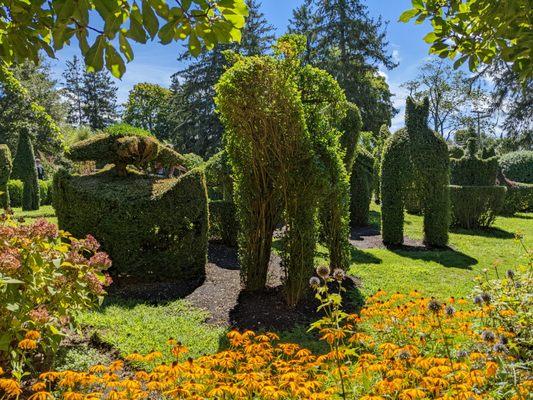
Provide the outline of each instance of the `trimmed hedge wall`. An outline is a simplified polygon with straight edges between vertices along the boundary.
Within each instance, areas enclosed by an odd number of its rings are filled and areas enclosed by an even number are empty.
[[[56,210],[59,227],[78,237],[93,234],[113,260],[112,270],[115,274],[136,276],[149,280],[180,279],[194,279],[204,276],[207,250],[208,210],[205,177],[202,169],[194,169],[176,179],[162,179],[142,174],[128,168],[126,176],[118,176],[114,170],[108,167],[91,175],[72,175],[62,169],[54,176],[53,191],[53,204]]]
[[[515,183],[511,186],[507,186],[507,192],[505,198],[504,204],[500,213],[503,215],[512,215],[517,212],[529,212],[533,211],[533,184]]]
[[[503,186],[464,186],[450,185],[450,192],[452,207],[452,225],[468,229],[489,227],[494,221],[504,204],[507,189]]]
[[[19,180],[9,180],[7,186],[8,191],[10,196],[10,206],[13,208],[22,206],[23,188],[23,182]],[[52,205],[52,194],[53,180],[48,180],[46,181],[39,181],[39,188],[41,203],[41,205]]]
[[[509,179],[517,182],[533,184],[533,151],[527,151],[518,151],[505,154],[500,157],[500,165],[505,176]]]
[[[369,152],[362,148],[357,150],[357,154],[350,178],[350,188],[351,192],[350,207],[350,226],[366,226],[369,222],[369,214],[370,204],[372,197],[374,166],[374,159]]]
[[[11,173],[12,168],[12,164],[11,153],[8,146],[4,144],[0,144],[0,208],[8,208],[10,204],[9,192],[7,186]]]
[[[473,152],[474,150],[472,145],[461,159],[451,159],[451,171],[450,182],[452,185],[465,186],[490,186],[495,185],[498,172],[498,157],[491,157],[486,159],[478,158]],[[474,139],[469,139],[468,144],[471,144]]]

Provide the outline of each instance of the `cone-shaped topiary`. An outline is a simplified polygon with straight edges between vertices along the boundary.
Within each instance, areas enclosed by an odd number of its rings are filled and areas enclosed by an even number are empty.
[[[369,208],[372,197],[374,166],[374,159],[369,152],[362,148],[357,150],[356,158],[350,178],[351,193],[350,210],[350,222],[351,226],[366,226],[369,222]]]
[[[0,208],[10,208],[10,200],[9,193],[7,185],[11,174],[12,167],[12,163],[11,154],[8,146],[4,144],[0,144]]]
[[[38,210],[40,206],[40,194],[37,171],[35,163],[35,156],[31,139],[30,134],[27,128],[23,127],[20,131],[18,144],[16,154],[13,163],[13,168],[12,175],[14,179],[19,179],[23,181],[24,187],[23,191],[22,208],[24,210]]]
[[[429,110],[429,103],[427,97],[422,104],[417,104],[409,97],[406,103],[406,127],[398,131],[386,142],[381,167],[382,227],[383,242],[388,245],[398,245],[403,243],[403,225],[406,194],[407,189],[414,186],[417,191],[424,217],[424,243],[433,246],[445,246],[448,241],[448,230],[450,222],[449,177],[449,159],[447,145],[441,137],[429,129],[427,125]]]

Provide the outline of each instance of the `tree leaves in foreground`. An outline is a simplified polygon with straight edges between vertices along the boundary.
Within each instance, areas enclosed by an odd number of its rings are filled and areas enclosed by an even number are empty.
[[[199,55],[203,48],[212,49],[215,44],[239,41],[248,11],[244,0],[189,0],[174,2],[159,0],[126,1],[118,0],[48,0],[0,0],[0,58],[7,64],[18,63],[29,58],[37,63],[40,50],[45,52],[54,59],[56,51],[76,40],[90,72],[97,72],[106,67],[115,77],[121,77],[125,71],[125,61],[130,62],[134,57],[131,42],[144,43],[157,37],[162,44],[188,39],[188,50],[195,56]]]
[[[531,0],[511,0],[505,1],[483,0],[469,0],[465,1],[449,0],[412,0],[412,8],[404,12],[399,18],[403,23],[415,18],[417,24],[429,19],[433,30],[426,35],[424,40],[431,45],[430,52],[438,55],[443,58],[457,59],[454,67],[458,67],[467,61],[471,71],[477,71],[482,64],[490,64],[499,59],[508,64],[523,84],[533,77],[533,67],[530,60],[533,56],[533,36],[531,32],[531,27],[533,19],[533,8]]]

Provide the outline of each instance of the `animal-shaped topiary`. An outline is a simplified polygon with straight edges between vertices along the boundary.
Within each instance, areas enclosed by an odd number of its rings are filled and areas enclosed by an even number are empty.
[[[205,273],[208,222],[207,193],[204,171],[200,168],[194,168],[178,177],[163,178],[145,173],[142,168],[153,161],[168,166],[183,165],[183,156],[149,136],[107,135],[103,134],[78,143],[70,151],[71,158],[76,161],[98,161],[109,165],[89,175],[78,175],[62,170],[54,176],[53,201],[60,228],[68,231],[77,236],[93,234],[113,259],[112,273],[116,276],[135,276],[150,280],[200,279]]]
[[[449,159],[447,146],[444,139],[428,128],[427,123],[429,112],[429,103],[427,97],[422,104],[417,104],[409,96],[406,103],[405,128],[401,129],[388,139],[385,145],[381,168],[382,224],[382,234],[384,243],[388,245],[398,245],[403,243],[403,229],[404,211],[407,189],[411,187],[416,188],[424,217],[424,243],[433,246],[445,246],[448,241],[448,229],[450,221],[449,188]]]

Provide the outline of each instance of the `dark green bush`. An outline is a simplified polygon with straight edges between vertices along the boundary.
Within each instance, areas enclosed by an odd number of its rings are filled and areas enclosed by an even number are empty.
[[[421,205],[424,218],[424,242],[429,245],[436,246],[445,246],[448,241],[448,231],[450,214],[449,195],[449,161],[447,145],[443,139],[427,127],[427,122],[429,111],[429,103],[427,99],[421,104],[417,104],[409,97],[406,104],[406,128],[400,130],[386,141],[381,164],[382,231],[383,240],[386,245],[397,245],[403,243],[403,233],[404,211],[407,191],[414,186]]]
[[[0,208],[9,208],[10,204],[10,200],[9,193],[7,185],[10,177],[12,168],[12,164],[11,153],[8,146],[4,144],[0,144]]]
[[[449,155],[450,159],[459,159],[463,157],[464,155],[464,151],[462,147],[455,145],[449,145],[448,148]]]
[[[221,241],[225,244],[233,247],[237,245],[237,239],[238,233],[235,206],[233,202],[222,200],[209,200],[209,233],[210,239],[217,239]]]
[[[41,205],[51,205],[52,201],[52,191],[53,181],[51,180],[40,180],[39,183],[39,189],[40,193]]]
[[[63,170],[54,175],[53,194],[53,204],[56,211],[60,228],[66,230],[79,237],[92,233],[113,259],[113,269],[115,274],[136,276],[152,280],[179,279],[194,279],[204,276],[207,250],[208,207],[204,172],[200,169],[194,169],[176,179],[159,179],[128,169],[126,176],[119,176],[112,168],[108,167],[91,175],[72,175]]]
[[[40,199],[38,177],[35,162],[35,157],[30,135],[27,129],[23,128],[20,132],[16,155],[13,164],[12,178],[22,180],[24,184],[23,190],[22,207],[23,210],[38,210],[40,205]]]
[[[527,151],[523,150],[505,154],[500,157],[500,165],[505,176],[509,179],[517,182],[533,184],[533,151]]]
[[[355,104],[349,102],[346,117],[342,120],[340,128],[342,135],[340,139],[341,146],[345,152],[344,159],[344,164],[347,171],[351,171],[356,157],[356,149],[359,138],[362,125],[362,121],[359,109]]]
[[[192,169],[200,166],[204,163],[204,159],[201,156],[194,153],[189,153],[185,154],[182,154],[184,164],[182,165],[184,166],[188,169]]]
[[[503,186],[462,186],[450,185],[450,192],[452,207],[452,225],[454,226],[468,229],[489,227],[494,221],[504,204],[507,189]]]
[[[467,186],[488,186],[495,185],[498,172],[498,161],[497,157],[492,157],[483,159],[476,156],[475,139],[470,138],[467,143],[467,149],[465,155],[459,159],[451,159],[450,167],[451,173],[450,180],[452,185]]]
[[[379,136],[376,141],[376,143],[373,151],[374,163],[374,170],[373,185],[374,199],[376,204],[380,204],[381,200],[381,189],[380,185],[381,177],[380,175],[381,171],[381,163],[383,152],[385,142],[391,135],[388,125],[384,124],[380,127]]]
[[[370,203],[372,198],[374,158],[369,152],[362,148],[357,150],[357,154],[350,178],[350,188],[351,192],[350,207],[350,222],[351,226],[366,226],[369,222],[369,215]]]
[[[9,180],[7,184],[7,188],[9,193],[10,199],[10,204],[12,208],[18,207],[22,207],[23,187],[23,182],[20,180]]]
[[[533,184],[518,183],[514,183],[513,185],[507,187],[507,192],[505,198],[504,204],[500,213],[503,215],[512,215],[518,212],[529,212],[533,211]]]

